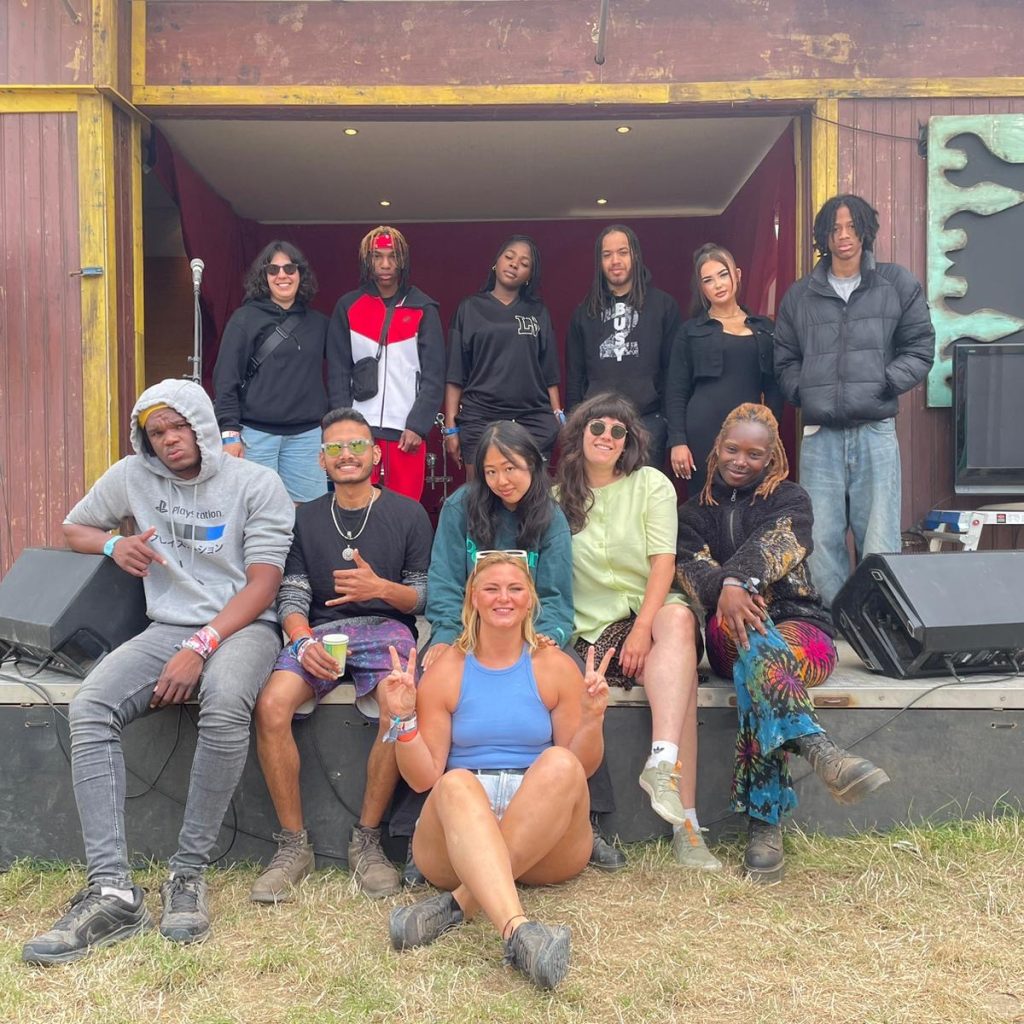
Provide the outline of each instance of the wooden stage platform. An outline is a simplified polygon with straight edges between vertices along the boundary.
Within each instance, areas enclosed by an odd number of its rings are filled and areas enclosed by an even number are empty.
[[[800,803],[793,820],[805,828],[837,834],[989,813],[1003,806],[1019,808],[1024,787],[1024,677],[971,677],[964,683],[949,679],[893,680],[868,673],[847,645],[840,644],[840,666],[826,685],[812,691],[823,724],[837,741],[860,752],[888,770],[893,782],[853,808],[834,804],[800,758],[793,761]],[[70,776],[66,706],[80,684],[73,677],[45,672],[28,681],[10,663],[0,666],[0,749],[4,750],[0,786],[0,867],[18,858],[81,859],[83,853]],[[307,822],[322,866],[344,864],[349,830],[361,800],[365,760],[376,730],[354,707],[352,686],[342,685],[315,715],[295,727],[302,758],[302,783]],[[125,731],[125,752],[129,770],[128,835],[133,857],[166,859],[175,846],[195,742],[195,705],[148,714]],[[641,687],[627,693],[616,689],[606,719],[606,746],[618,809],[603,822],[604,830],[628,842],[668,833],[668,826],[653,814],[636,782],[650,744],[650,715]],[[714,678],[699,688],[699,814],[712,839],[738,831],[744,823],[727,805],[736,725],[732,683]],[[221,863],[269,859],[275,849],[271,837],[278,827],[253,749],[226,820],[217,851]]]

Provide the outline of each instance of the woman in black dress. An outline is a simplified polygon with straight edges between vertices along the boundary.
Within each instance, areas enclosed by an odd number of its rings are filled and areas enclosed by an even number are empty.
[[[700,493],[706,481],[706,462],[722,424],[731,410],[746,402],[768,405],[777,419],[781,417],[782,399],[773,372],[773,323],[769,318],[756,315],[741,306],[738,299],[741,274],[730,251],[719,245],[707,242],[694,253],[691,317],[681,328],[671,351],[666,388],[666,405],[671,466],[676,476],[688,479],[690,496]]]

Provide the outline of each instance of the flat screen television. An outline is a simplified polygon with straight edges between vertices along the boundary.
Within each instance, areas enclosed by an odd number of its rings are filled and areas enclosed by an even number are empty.
[[[1024,495],[1024,334],[1014,334],[1010,340],[987,343],[960,341],[954,348],[953,371],[954,442],[954,487],[957,494]]]

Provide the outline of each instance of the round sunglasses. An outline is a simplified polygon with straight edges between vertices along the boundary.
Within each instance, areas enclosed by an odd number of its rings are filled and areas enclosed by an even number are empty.
[[[620,424],[616,424],[609,426],[602,420],[595,419],[586,424],[592,436],[601,436],[608,430],[611,436],[615,440],[621,440],[626,437],[628,432],[626,428]]]

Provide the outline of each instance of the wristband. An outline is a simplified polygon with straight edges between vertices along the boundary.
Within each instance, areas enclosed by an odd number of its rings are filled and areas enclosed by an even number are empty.
[[[443,428],[441,432],[443,436],[447,437],[457,435],[460,433],[460,428],[456,426],[449,427]]]
[[[417,716],[414,710],[410,715],[406,717],[392,716],[389,730],[381,740],[385,743],[392,743],[401,738],[405,733],[414,733],[418,728]]]
[[[301,664],[301,656],[306,647],[316,642],[311,634],[306,636],[301,636],[290,645],[294,658]]]
[[[222,445],[228,445],[237,444],[242,442],[240,431],[224,431],[221,433]]]
[[[560,425],[564,425],[566,421],[566,415],[564,410],[560,409],[553,410],[553,414]]]
[[[397,737],[397,742],[402,743],[406,743],[411,741],[419,734],[418,727],[415,727],[410,730],[400,732]]]
[[[186,648],[196,652],[205,662],[218,649],[221,639],[219,634],[214,627],[208,625],[203,627],[181,644],[182,648]]]
[[[303,637],[312,637],[313,635],[312,629],[308,626],[299,626],[297,627],[289,633],[289,641],[293,644]]]
[[[741,588],[754,595],[759,593],[759,589],[760,580],[750,576],[749,578],[742,580],[735,578],[727,578],[722,581],[722,586],[733,586]]]
[[[105,543],[102,550],[103,554],[108,557],[113,557],[113,550],[117,543],[123,539],[123,536],[117,535],[110,537]]]

